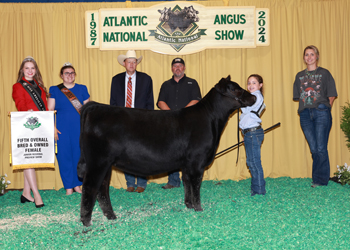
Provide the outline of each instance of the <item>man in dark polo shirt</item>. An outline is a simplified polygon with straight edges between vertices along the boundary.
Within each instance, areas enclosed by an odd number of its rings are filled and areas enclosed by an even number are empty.
[[[173,77],[162,84],[157,102],[157,106],[162,110],[177,110],[194,105],[201,99],[201,95],[200,90],[198,84],[196,80],[188,77],[184,74],[185,70],[185,61],[181,58],[176,58],[172,60],[172,65],[171,69],[173,73]],[[161,188],[168,189],[179,187],[181,182],[178,171],[169,173],[168,183]]]

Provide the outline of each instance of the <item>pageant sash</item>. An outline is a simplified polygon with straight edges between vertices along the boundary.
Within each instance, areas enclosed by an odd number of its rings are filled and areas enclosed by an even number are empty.
[[[83,105],[81,103],[78,99],[69,89],[65,87],[63,83],[62,83],[58,85],[57,86],[65,96],[66,96],[73,106],[77,111],[80,114],[81,109]]]
[[[55,144],[54,137],[54,111],[27,111],[25,112],[11,112],[11,139],[12,165],[14,170],[33,168],[54,168],[54,163],[55,155],[54,148]]]
[[[38,93],[33,87],[30,83],[27,82],[22,79],[22,80],[19,81],[20,83],[23,87],[28,93],[32,99],[39,111],[45,111],[46,109],[46,108],[43,101],[41,97]],[[37,85],[37,88],[39,88],[39,86],[36,82],[35,80],[34,80]]]

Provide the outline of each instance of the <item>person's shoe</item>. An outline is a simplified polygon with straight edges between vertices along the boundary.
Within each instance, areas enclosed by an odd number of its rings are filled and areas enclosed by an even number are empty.
[[[145,188],[139,187],[137,187],[135,191],[136,192],[141,193],[145,191]]]
[[[36,208],[40,208],[44,206],[44,203],[36,205],[38,204],[35,203],[35,199],[34,202]]]
[[[22,195],[21,195],[20,199],[21,203],[29,202],[33,202],[35,201],[31,201],[27,199],[27,198]]]
[[[174,186],[170,184],[167,184],[161,188],[166,189],[179,188],[176,186]]]
[[[251,196],[260,195],[265,196],[265,193],[259,193],[251,192]]]
[[[128,192],[134,192],[135,188],[133,187],[129,187],[125,190]]]
[[[314,183],[310,186],[313,188],[320,186],[322,185],[318,184],[314,184]]]
[[[36,208],[40,208],[44,206],[44,204],[38,204],[40,205],[35,204]]]

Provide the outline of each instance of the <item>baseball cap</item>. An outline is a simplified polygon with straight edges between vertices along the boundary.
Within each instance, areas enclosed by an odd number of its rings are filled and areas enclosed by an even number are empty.
[[[176,63],[182,63],[185,67],[185,63],[183,59],[181,58],[176,58],[172,60],[172,64],[171,65],[175,64]]]

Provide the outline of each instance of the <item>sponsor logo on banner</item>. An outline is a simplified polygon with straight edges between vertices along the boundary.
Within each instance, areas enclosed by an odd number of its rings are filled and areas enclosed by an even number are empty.
[[[150,36],[155,36],[155,40],[169,45],[178,52],[187,44],[196,42],[196,41],[200,40],[202,35],[206,35],[205,33],[205,29],[200,29],[195,33],[199,26],[195,23],[199,21],[199,11],[195,10],[193,6],[185,7],[182,9],[177,5],[172,9],[171,7],[157,10],[161,14],[159,19],[161,22],[156,26],[160,33],[157,33],[156,30],[150,30],[151,33]]]
[[[88,11],[85,13],[86,19],[86,48],[98,48],[102,50],[150,50],[164,54],[181,55],[198,52],[210,48],[254,48],[257,46],[268,46],[270,42],[269,19],[269,10],[252,6],[236,7],[206,7],[200,4],[185,2],[167,2],[146,8],[101,9],[94,11]]]
[[[40,127],[41,125],[42,124],[37,121],[40,120],[36,117],[29,117],[31,118],[27,118],[27,122],[24,124],[23,124],[25,128],[27,128],[33,130]]]

